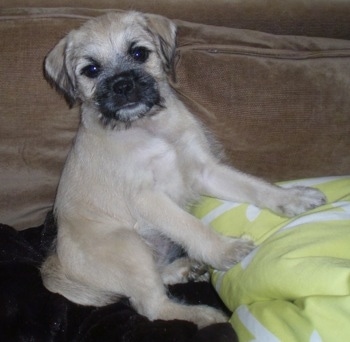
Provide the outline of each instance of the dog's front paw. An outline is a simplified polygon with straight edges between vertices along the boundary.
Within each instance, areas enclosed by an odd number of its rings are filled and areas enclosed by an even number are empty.
[[[209,269],[207,265],[187,257],[183,257],[176,260],[162,269],[161,272],[162,279],[164,284],[169,285],[180,283],[186,283],[190,281],[198,282],[200,281],[204,281],[208,282],[210,277],[209,274]]]
[[[277,206],[275,212],[283,216],[292,217],[307,211],[313,209],[326,203],[326,198],[324,194],[320,191],[316,189],[308,187],[296,186],[291,188],[285,189],[285,203]]]
[[[219,252],[218,258],[215,262],[211,263],[211,266],[218,270],[226,271],[239,262],[252,251],[255,247],[253,241],[247,238],[230,238],[224,237],[224,244],[222,248]]]
[[[209,268],[206,264],[193,260],[189,261],[191,262],[190,269],[187,277],[188,281],[201,282],[203,281],[208,282],[210,279]]]

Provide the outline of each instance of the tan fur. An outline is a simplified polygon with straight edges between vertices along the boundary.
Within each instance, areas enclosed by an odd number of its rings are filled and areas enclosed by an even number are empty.
[[[166,18],[131,12],[123,14],[111,13],[90,21],[61,40],[46,58],[45,68],[47,76],[71,102],[82,102],[82,117],[81,124],[61,177],[55,204],[55,213],[58,225],[57,245],[54,252],[46,260],[41,269],[45,286],[51,291],[60,293],[74,302],[86,305],[104,305],[124,296],[128,297],[137,311],[151,319],[183,319],[192,321],[201,327],[227,319],[222,313],[206,306],[188,306],[174,302],[167,297],[164,283],[183,281],[191,277],[191,263],[186,259],[180,259],[169,265],[158,264],[153,254],[152,243],[161,235],[182,246],[192,259],[221,270],[227,270],[250,252],[254,246],[248,239],[222,237],[185,211],[186,206],[203,194],[233,201],[248,202],[291,217],[325,202],[324,196],[316,190],[307,188],[282,189],[222,164],[211,152],[208,140],[197,120],[177,98],[168,84],[166,75],[175,46],[175,25]],[[113,120],[104,123],[94,96],[98,86],[97,81],[80,74],[89,57],[100,62],[107,77],[134,66],[127,52],[131,42],[136,42],[152,51],[146,62],[135,67],[150,75],[154,78],[164,105],[156,109],[152,107],[144,117],[136,118],[131,110],[123,111],[123,118],[130,114],[132,119],[126,124]]]

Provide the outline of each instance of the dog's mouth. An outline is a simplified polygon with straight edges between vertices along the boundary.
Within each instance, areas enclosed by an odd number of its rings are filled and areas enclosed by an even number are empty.
[[[155,79],[150,75],[138,70],[131,70],[113,76],[104,80],[98,85],[96,95],[96,103],[105,121],[115,120],[122,122],[131,122],[148,115],[152,115],[157,111],[156,109],[162,107],[162,103]]]

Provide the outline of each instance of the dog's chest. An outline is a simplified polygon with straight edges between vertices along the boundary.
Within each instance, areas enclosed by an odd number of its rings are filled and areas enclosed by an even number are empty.
[[[120,132],[112,132],[106,135],[87,134],[83,131],[79,134],[74,148],[71,154],[63,176],[61,182],[65,192],[71,192],[78,187],[80,192],[84,192],[84,199],[105,210],[113,212],[115,207],[122,208],[127,203],[132,203],[133,199],[144,191],[154,191],[164,193],[180,206],[184,207],[189,202],[196,199],[196,194],[193,188],[194,181],[198,172],[193,154],[188,144],[180,138],[175,142],[142,129],[131,129]]]
[[[144,165],[145,175],[147,177],[151,176],[149,180],[149,185],[153,187],[153,190],[165,193],[180,205],[183,205],[190,200],[193,195],[192,182],[193,184],[193,170],[191,166],[192,165],[186,152],[186,147],[184,146],[172,144],[163,139],[158,138],[154,138],[146,143],[142,152]],[[143,172],[140,168],[138,172]]]
[[[80,158],[74,158],[74,163],[81,164],[77,173],[77,178],[81,179],[85,177],[94,196],[99,192],[103,192],[105,198],[110,192],[114,202],[116,193],[124,196],[128,194],[132,196],[143,191],[158,191],[166,194],[181,206],[193,199],[193,192],[192,185],[194,176],[193,167],[193,158],[189,157],[187,147],[179,138],[175,144],[164,137],[156,135],[143,129],[131,129],[106,136],[84,135],[78,140],[76,148],[80,151],[75,154]]]

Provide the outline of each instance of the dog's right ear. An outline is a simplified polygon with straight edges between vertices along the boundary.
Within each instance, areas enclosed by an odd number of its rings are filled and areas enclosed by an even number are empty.
[[[159,49],[159,53],[163,63],[164,69],[167,73],[171,70],[173,58],[175,53],[176,43],[176,33],[177,29],[175,23],[169,19],[165,17],[159,15],[153,14],[146,14],[145,16],[148,23],[148,28],[151,33],[155,36],[157,45]]]
[[[67,55],[68,37],[65,37],[52,49],[46,57],[44,63],[44,74],[46,79],[56,88],[59,93],[63,94],[63,95],[70,107],[71,107],[75,104],[77,100],[76,83],[74,74]]]

